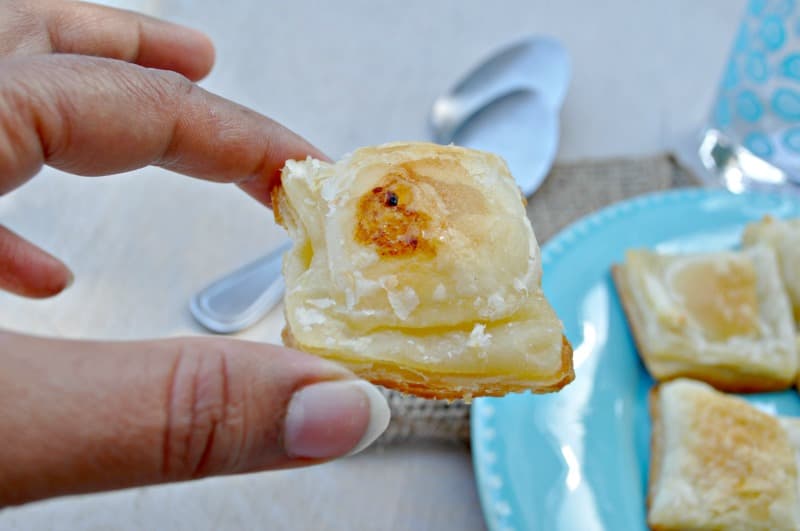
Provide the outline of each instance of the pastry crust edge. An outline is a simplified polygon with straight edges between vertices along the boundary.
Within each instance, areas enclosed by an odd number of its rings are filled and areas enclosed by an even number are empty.
[[[351,362],[334,358],[325,358],[342,365],[351,370],[358,376],[383,387],[423,398],[443,400],[470,400],[477,397],[486,396],[500,397],[510,393],[517,393],[528,391],[538,394],[558,391],[574,380],[575,376],[572,361],[572,348],[566,337],[562,335],[561,366],[555,382],[541,383],[535,381],[515,380],[508,377],[493,377],[482,380],[480,376],[457,375],[416,369],[411,370],[403,368],[400,364],[365,359],[359,362]],[[303,351],[308,351],[296,339],[287,325],[282,332],[282,338],[285,346]],[[447,378],[460,379],[459,383],[449,383]]]
[[[656,487],[660,479],[663,456],[663,427],[660,410],[660,385],[657,385],[650,390],[648,397],[648,406],[651,423],[650,452],[650,457],[648,479],[648,489],[646,498],[647,516],[647,523],[650,530],[657,531],[664,531],[668,528],[652,523],[650,514],[652,507],[656,491]]]

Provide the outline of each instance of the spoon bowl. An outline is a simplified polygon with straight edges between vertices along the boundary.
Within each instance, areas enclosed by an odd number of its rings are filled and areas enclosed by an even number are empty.
[[[570,73],[570,64],[567,52],[558,41],[547,37],[528,37],[498,51],[469,73],[447,93],[436,99],[431,109],[430,122],[434,140],[443,144],[452,143],[499,154],[506,160],[524,195],[531,196],[544,180],[556,155],[559,133],[558,116],[568,88]]]

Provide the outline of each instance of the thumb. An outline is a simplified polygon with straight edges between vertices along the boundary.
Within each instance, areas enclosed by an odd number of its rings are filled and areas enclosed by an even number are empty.
[[[379,390],[338,366],[312,356],[276,346],[233,340],[196,338],[140,342],[99,342],[51,340],[0,332],[0,431],[5,439],[0,447],[0,507],[52,496],[312,464],[360,451],[378,437],[389,423],[389,409]]]

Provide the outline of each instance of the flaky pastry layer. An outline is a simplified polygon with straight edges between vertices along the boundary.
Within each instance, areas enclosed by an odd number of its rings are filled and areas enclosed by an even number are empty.
[[[354,361],[332,357],[336,361],[342,364],[361,377],[375,384],[401,392],[425,398],[453,401],[462,399],[469,401],[474,397],[487,396],[504,396],[509,393],[517,393],[527,391],[538,393],[545,393],[558,391],[574,379],[574,373],[571,367],[572,349],[566,338],[562,336],[562,348],[561,352],[563,369],[552,383],[546,384],[533,383],[528,380],[514,380],[511,376],[491,377],[484,377],[473,375],[438,373],[431,371],[410,370],[396,363]],[[283,329],[282,338],[285,345],[291,348],[304,349],[293,337],[288,327]]]

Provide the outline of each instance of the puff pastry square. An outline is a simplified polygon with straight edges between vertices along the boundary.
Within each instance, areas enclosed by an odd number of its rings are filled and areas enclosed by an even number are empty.
[[[424,397],[454,399],[522,391],[545,392],[558,390],[573,379],[571,348],[563,335],[561,323],[542,294],[539,249],[519,191],[503,160],[493,155],[457,147],[420,143],[399,143],[359,149],[336,164],[316,160],[288,161],[282,173],[282,184],[272,195],[277,221],[286,227],[294,243],[284,261],[286,327],[283,335],[285,344],[340,362],[371,382]]]
[[[800,219],[780,220],[768,216],[758,222],[748,225],[743,232],[742,239],[743,244],[747,246],[765,244],[773,248],[777,256],[782,277],[793,307],[793,312],[796,323],[800,325]]]
[[[653,424],[648,501],[648,524],[654,530],[800,530],[800,498],[798,494],[798,468],[797,459],[798,425],[795,419],[780,419],[757,409],[743,400],[716,391],[706,384],[691,380],[680,379],[655,387],[650,398],[651,419]]]
[[[797,369],[797,348],[789,301],[782,284],[773,250],[766,246],[757,246],[741,252],[734,251],[685,255],[662,255],[644,250],[629,250],[623,264],[614,267],[613,276],[641,358],[652,376],[659,381],[683,376],[705,381],[722,390],[745,392],[785,389],[794,382]]]

